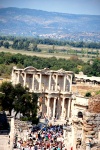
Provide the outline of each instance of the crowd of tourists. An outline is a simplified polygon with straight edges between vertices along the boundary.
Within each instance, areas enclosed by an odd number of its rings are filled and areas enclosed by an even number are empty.
[[[63,129],[63,125],[51,125],[46,127],[45,127],[41,129],[38,128],[34,128],[34,126],[31,130],[27,130],[26,137],[26,139],[22,138],[24,139],[18,139],[16,135],[15,142],[15,147],[19,150],[67,150],[64,144]]]

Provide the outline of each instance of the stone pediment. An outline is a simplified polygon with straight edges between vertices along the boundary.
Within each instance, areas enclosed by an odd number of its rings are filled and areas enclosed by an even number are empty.
[[[40,71],[44,73],[49,73],[50,71],[50,69],[49,68],[45,68]]]
[[[24,68],[25,73],[27,71],[37,71],[37,69],[35,67],[31,66]]]
[[[65,69],[64,71],[62,68],[56,72],[60,73],[65,73]]]
[[[47,68],[42,69],[45,71],[49,71],[51,69]]]

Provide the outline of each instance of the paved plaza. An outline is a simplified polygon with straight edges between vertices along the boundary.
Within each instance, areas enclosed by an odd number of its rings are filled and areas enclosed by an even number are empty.
[[[9,139],[9,135],[0,135],[0,150],[10,150],[10,144],[8,143]]]

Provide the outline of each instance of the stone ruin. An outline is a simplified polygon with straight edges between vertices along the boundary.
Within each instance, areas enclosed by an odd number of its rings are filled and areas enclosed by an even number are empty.
[[[100,94],[96,95],[89,99],[88,106],[88,111],[91,113],[100,113]]]
[[[100,94],[99,94],[97,95],[96,95],[92,97],[89,99],[88,108],[83,115],[83,137],[82,146],[82,150],[100,150]]]

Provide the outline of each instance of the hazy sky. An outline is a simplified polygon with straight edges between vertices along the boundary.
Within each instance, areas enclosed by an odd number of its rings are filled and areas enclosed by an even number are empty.
[[[87,14],[96,15],[100,15],[100,0],[0,0],[0,5],[1,9],[3,7],[11,7],[28,8],[42,10],[57,12],[69,13],[76,14]]]

